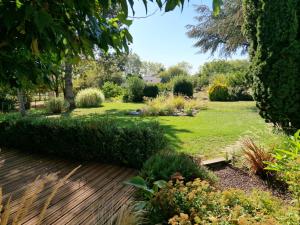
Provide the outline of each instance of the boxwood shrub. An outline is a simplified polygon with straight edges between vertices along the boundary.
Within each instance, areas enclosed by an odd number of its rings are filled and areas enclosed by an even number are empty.
[[[122,121],[119,119],[111,119],[106,117],[92,118],[34,118],[3,119],[0,123],[0,142],[3,147],[10,147],[27,151],[32,151],[40,153],[47,153],[66,158],[75,159],[81,161],[87,161],[91,160],[124,165],[134,168],[140,168],[145,161],[154,154],[165,147],[167,143],[162,129],[157,122],[129,121]]]

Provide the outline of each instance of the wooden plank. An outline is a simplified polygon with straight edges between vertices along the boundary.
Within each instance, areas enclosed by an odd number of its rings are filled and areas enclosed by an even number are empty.
[[[94,218],[96,221],[96,218],[100,216],[104,216],[111,217],[111,215],[115,213],[112,209],[113,209],[114,204],[115,205],[118,201],[121,195],[122,197],[124,193],[124,184],[121,182],[114,182],[113,186],[114,187],[108,191],[110,192],[104,193],[98,193],[90,204],[85,208],[83,208],[83,212],[78,216],[72,220],[64,224],[74,224],[76,220],[77,225],[78,224],[82,223],[86,224],[89,217],[89,219]],[[134,175],[135,173],[130,172],[126,177],[125,175],[125,179],[129,177]],[[130,186],[125,189],[130,189]],[[124,181],[124,178],[120,180]]]
[[[75,224],[89,224],[107,222],[110,216],[118,211],[122,205],[126,203],[131,197],[134,191],[132,187],[122,185],[124,180],[137,173],[133,170],[111,165],[94,163],[84,165],[61,187],[51,203],[46,213],[46,216],[42,224],[52,224],[56,225]],[[35,155],[23,154],[19,152],[11,150],[5,150],[0,152],[0,184],[3,188],[4,194],[4,199],[7,199],[9,195],[13,194],[12,209],[12,214],[14,215],[19,206],[23,194],[26,188],[26,184],[31,183],[38,175],[43,176],[47,174],[56,174],[60,179],[79,164],[67,162],[63,160],[49,159]],[[28,214],[22,224],[33,225],[37,222],[39,213],[46,199],[53,189],[55,182],[50,182],[45,187],[33,204]],[[104,215],[100,220],[98,211]],[[97,204],[101,204],[97,209]]]
[[[107,177],[107,178],[103,183],[103,179],[100,186],[100,188],[98,184],[93,191],[88,191],[81,195],[76,198],[76,204],[69,204],[65,205],[63,209],[67,209],[62,216],[58,217],[57,216],[57,220],[53,220],[53,217],[49,217],[44,220],[42,224],[65,224],[69,221],[74,217],[78,217],[86,212],[88,206],[92,205],[94,201],[98,198],[99,195],[103,196],[103,195],[109,193],[107,192],[112,192],[113,185],[115,185],[115,182],[119,182],[125,178],[128,172],[129,171],[123,172],[119,170],[114,175],[114,176]],[[66,203],[65,201],[64,204]]]

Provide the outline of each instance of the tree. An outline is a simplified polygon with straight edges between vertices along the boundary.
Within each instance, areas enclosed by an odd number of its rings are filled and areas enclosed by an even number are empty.
[[[173,78],[179,76],[185,76],[189,75],[190,69],[192,68],[191,65],[186,62],[181,62],[177,64],[168,68],[168,69],[159,73],[160,78],[161,76],[161,81],[162,83],[166,83],[170,81]]]
[[[141,70],[141,74],[144,76],[156,76],[161,72],[165,70],[165,66],[161,63],[148,61],[143,61],[142,63]]]
[[[285,129],[295,128],[300,129],[300,82],[299,78],[300,70],[300,0],[288,0],[284,1],[278,0],[245,0],[243,6],[245,18],[245,23],[244,28],[251,47],[250,52],[251,60],[250,75],[253,76],[254,84],[254,96],[261,115],[265,120],[282,127]]]
[[[119,85],[124,82],[126,62],[127,58],[126,54],[120,54],[110,53],[101,56],[97,60],[91,59],[82,59],[74,68],[74,84],[77,89],[92,87],[101,87],[106,82],[112,82]]]
[[[242,31],[243,20],[242,5],[242,0],[225,0],[221,12],[216,16],[213,10],[212,12],[209,7],[204,5],[200,5],[196,7],[196,11],[198,15],[195,18],[198,24],[194,25],[187,25],[188,30],[187,35],[191,38],[196,39],[195,47],[200,49],[200,52],[211,52],[213,54],[219,50],[219,54],[222,55],[228,56],[234,53],[238,50],[241,50],[242,53],[246,53],[249,45]]]
[[[139,75],[141,72],[142,62],[139,56],[135,53],[129,53],[126,58],[125,69],[125,73],[133,75],[134,74]]]
[[[228,74],[237,73],[241,73],[246,74],[248,70],[250,64],[249,61],[245,60],[213,60],[215,61],[208,62],[199,68],[199,78],[200,86],[204,86],[208,85],[211,79],[216,75],[221,74],[225,75]]]
[[[65,0],[61,1],[56,0],[50,1],[42,0],[30,1],[20,0],[16,1],[4,0],[0,0],[0,80],[14,87],[21,88],[26,81],[35,84],[41,75],[48,74],[49,71],[45,69],[49,61],[44,60],[44,56],[50,53],[61,57],[62,61],[67,55],[69,59],[76,60],[81,55],[85,55],[94,56],[94,47],[97,46],[99,51],[106,52],[111,48],[118,52],[128,50],[128,43],[132,42],[132,38],[127,28],[132,22],[127,20],[128,12],[128,2],[133,10],[134,1],[114,0],[116,1],[69,1]],[[172,0],[167,0],[164,4],[159,0],[156,2],[161,9],[164,5],[164,11],[171,11],[177,6],[183,6],[184,1]],[[117,16],[108,17],[109,9],[120,7],[120,11]],[[144,1],[146,9],[148,1]]]

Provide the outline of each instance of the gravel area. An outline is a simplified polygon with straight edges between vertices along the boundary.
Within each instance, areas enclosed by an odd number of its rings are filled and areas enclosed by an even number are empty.
[[[266,182],[257,176],[250,175],[250,174],[238,168],[233,167],[229,166],[226,166],[226,167],[218,169],[214,171],[215,173],[219,178],[219,188],[222,190],[233,188],[241,189],[247,192],[249,192],[253,190],[254,189],[271,192],[275,196],[280,198],[286,201],[288,201],[291,199],[289,194],[281,190],[284,188],[276,187],[278,188],[273,188],[269,186]]]

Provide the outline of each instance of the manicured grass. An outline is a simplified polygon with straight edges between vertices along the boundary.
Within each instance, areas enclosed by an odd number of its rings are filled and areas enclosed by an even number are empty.
[[[103,103],[102,107],[96,108],[78,108],[74,110],[71,114],[73,116],[83,116],[93,114],[103,114],[114,115],[119,116],[124,115],[131,111],[133,111],[140,108],[145,104],[141,103],[133,103],[113,102],[106,102],[104,103]]]
[[[195,117],[177,117],[173,116],[155,117],[138,117],[125,115],[128,112],[141,108],[143,104],[126,103],[118,102],[112,102],[110,103],[104,103],[103,107],[88,109],[77,109],[70,115],[75,116],[98,114],[110,116],[116,116],[121,118],[146,120],[150,119],[157,120],[165,127],[167,135],[171,140],[172,146],[174,149],[192,154],[203,155],[210,158],[220,156],[225,156],[225,151],[232,150],[240,150],[239,142],[244,136],[248,135],[253,137],[259,141],[262,145],[271,145],[282,141],[283,135],[273,134],[271,125],[267,124],[259,116],[254,102],[207,102],[207,109],[200,111]]]

